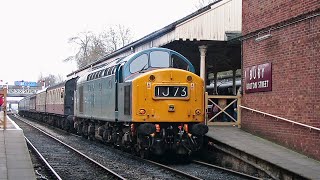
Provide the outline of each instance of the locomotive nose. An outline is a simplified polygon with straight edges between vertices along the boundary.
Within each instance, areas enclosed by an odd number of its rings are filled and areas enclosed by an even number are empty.
[[[132,98],[132,117],[134,122],[180,122],[200,122],[204,121],[204,84],[202,79],[190,72],[178,69],[167,69],[165,70],[161,69],[159,70],[155,70],[140,76],[132,81],[132,94],[135,94]]]

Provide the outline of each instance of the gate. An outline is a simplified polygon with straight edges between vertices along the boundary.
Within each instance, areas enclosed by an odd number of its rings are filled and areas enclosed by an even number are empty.
[[[220,95],[209,95],[206,93],[206,102],[207,115],[206,119],[207,125],[214,125],[219,126],[223,125],[234,126],[238,126],[240,129],[241,123],[241,113],[240,109],[241,103],[241,96],[239,92],[238,95],[234,96]]]

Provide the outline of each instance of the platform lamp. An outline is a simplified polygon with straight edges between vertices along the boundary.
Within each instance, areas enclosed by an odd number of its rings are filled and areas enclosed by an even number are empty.
[[[258,37],[256,38],[255,39],[256,42],[260,42],[261,41],[272,37],[271,33],[271,29],[269,29],[268,34],[262,35],[259,34],[264,32],[266,31],[261,31],[258,33]]]

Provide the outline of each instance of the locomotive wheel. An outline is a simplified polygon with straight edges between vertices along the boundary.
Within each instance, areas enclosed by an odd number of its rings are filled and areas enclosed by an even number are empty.
[[[88,135],[88,140],[92,141],[96,140],[95,139],[94,135]]]
[[[150,154],[148,150],[143,150],[142,148],[139,152],[140,158],[144,159],[148,159],[149,158],[149,154]]]

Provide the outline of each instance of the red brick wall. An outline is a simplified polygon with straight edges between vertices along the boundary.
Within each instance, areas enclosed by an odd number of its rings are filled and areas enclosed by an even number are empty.
[[[272,91],[268,92],[248,93],[243,95],[242,104],[245,106],[309,125],[320,128],[320,21],[320,16],[313,18],[282,28],[271,31],[272,37],[268,39],[258,42],[254,42],[254,37],[243,41],[243,69],[256,65],[263,64],[268,62],[272,62]],[[242,128],[252,133],[263,137],[319,160],[320,160],[320,131],[310,131],[306,128],[279,120],[245,110],[242,110]],[[285,20],[290,21],[290,17],[295,17],[304,13],[308,13],[316,11],[319,13],[320,1],[316,0],[294,1],[283,0],[273,1],[243,0],[243,29],[244,33],[250,33]]]
[[[309,12],[315,11],[320,8],[320,0],[243,0],[242,15],[243,19],[242,33],[245,34],[258,30],[294,17],[296,17],[302,14],[306,14]]]

